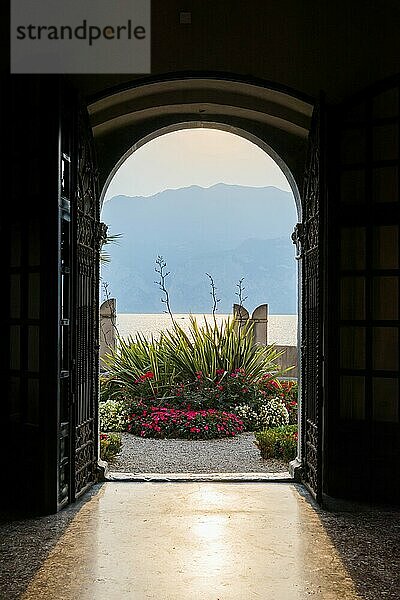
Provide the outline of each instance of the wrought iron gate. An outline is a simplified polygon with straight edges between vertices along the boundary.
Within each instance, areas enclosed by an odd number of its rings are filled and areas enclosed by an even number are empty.
[[[74,450],[72,468],[72,487],[73,499],[77,498],[95,481],[98,449],[97,396],[98,396],[99,362],[98,316],[99,312],[99,257],[102,229],[99,219],[99,199],[94,156],[93,142],[86,109],[80,107],[78,114],[76,153],[76,180],[74,201],[72,212],[73,275],[72,281],[73,307],[72,339],[73,365],[72,378],[74,411],[73,409],[72,442]]]
[[[59,435],[59,470],[58,497],[59,507],[76,499],[95,482],[98,456],[98,425],[97,421],[98,369],[99,260],[100,246],[104,231],[99,219],[99,200],[93,141],[86,108],[81,106],[70,90],[63,90],[63,104],[61,108],[60,195],[60,345],[61,349]]]
[[[324,147],[321,137],[322,131],[322,101],[314,110],[309,138],[309,147],[302,194],[303,210],[303,219],[297,230],[297,238],[300,252],[302,285],[301,286],[302,333],[301,354],[302,375],[301,384],[302,428],[302,453],[303,465],[302,474],[303,482],[317,500],[321,502],[322,490],[322,436],[323,432],[322,405],[323,338],[323,259],[324,251],[323,238],[324,216],[324,187],[322,157],[321,153]]]

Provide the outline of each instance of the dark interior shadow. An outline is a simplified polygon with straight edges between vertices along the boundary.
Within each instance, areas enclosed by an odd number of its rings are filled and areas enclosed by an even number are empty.
[[[17,600],[27,587],[29,583],[48,556],[50,552],[84,504],[97,494],[103,484],[97,484],[81,499],[55,514],[41,517],[29,517],[14,513],[0,513],[0,598],[7,600]]]
[[[323,509],[316,504],[303,486],[297,485],[299,493],[310,502],[318,514],[323,526],[353,581],[357,592],[363,600],[376,600],[380,599],[393,600],[400,600],[400,506],[377,505],[349,502],[331,502],[329,510]]]

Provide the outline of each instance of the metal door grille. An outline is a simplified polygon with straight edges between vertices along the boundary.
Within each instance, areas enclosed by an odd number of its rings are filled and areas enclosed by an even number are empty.
[[[95,481],[97,464],[98,446],[97,404],[98,390],[98,351],[99,275],[99,258],[100,244],[103,233],[99,219],[99,208],[97,182],[91,132],[86,111],[80,108],[77,126],[76,159],[76,181],[74,203],[72,209],[73,251],[73,307],[72,348],[74,365],[73,376],[73,446],[74,450],[73,481],[74,498],[78,497]]]
[[[309,139],[309,148],[303,188],[303,221],[300,234],[301,250],[302,294],[302,343],[301,348],[302,382],[301,389],[302,423],[303,482],[320,503],[322,494],[322,370],[323,366],[322,349],[323,305],[322,291],[323,229],[323,194],[321,156],[321,104],[314,109]]]

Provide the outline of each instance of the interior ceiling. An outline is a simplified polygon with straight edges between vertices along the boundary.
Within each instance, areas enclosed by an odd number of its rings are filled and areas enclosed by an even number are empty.
[[[313,107],[312,103],[295,97],[285,92],[240,82],[209,79],[186,78],[182,80],[156,82],[119,91],[96,101],[88,107],[95,137],[115,133],[134,124],[165,115],[185,115],[190,114],[197,119],[225,116],[247,119],[279,129],[297,137],[307,138],[309,125]]]

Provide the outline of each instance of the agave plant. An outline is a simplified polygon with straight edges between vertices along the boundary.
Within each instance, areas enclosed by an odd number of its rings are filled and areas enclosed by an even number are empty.
[[[110,379],[123,388],[133,391],[142,374],[150,371],[153,375],[149,385],[153,386],[154,396],[161,396],[168,393],[169,389],[178,383],[194,381],[198,372],[202,373],[204,377],[214,380],[218,371],[232,372],[236,369],[242,369],[246,372],[249,382],[256,381],[265,373],[279,375],[283,373],[277,362],[283,351],[277,351],[274,346],[263,346],[254,344],[253,331],[253,324],[244,324],[239,328],[235,319],[229,318],[219,324],[215,323],[200,325],[192,316],[188,333],[176,323],[172,328],[163,332],[158,339],[148,340],[142,335],[131,336],[125,340],[121,339],[119,345],[104,359]]]
[[[137,382],[144,373],[149,372],[153,374],[152,379],[148,381],[148,385],[152,388],[154,396],[162,394],[163,390],[168,389],[175,382],[177,375],[174,365],[169,362],[168,357],[165,357],[161,340],[152,339],[148,340],[141,334],[136,334],[125,339],[121,338],[117,347],[105,356],[103,360],[108,372],[108,380],[112,380],[117,385],[129,391],[135,390]]]
[[[165,352],[176,365],[178,371],[187,379],[191,379],[200,371],[211,380],[215,378],[217,369],[232,372],[236,369],[242,368],[248,375],[250,381],[259,379],[266,372],[282,374],[277,362],[283,351],[277,351],[274,346],[263,346],[254,344],[253,329],[253,324],[247,322],[239,329],[235,319],[229,318],[220,323],[206,323],[200,327],[194,316],[190,318],[190,324],[188,334],[178,325],[171,330],[167,330],[162,337]]]

